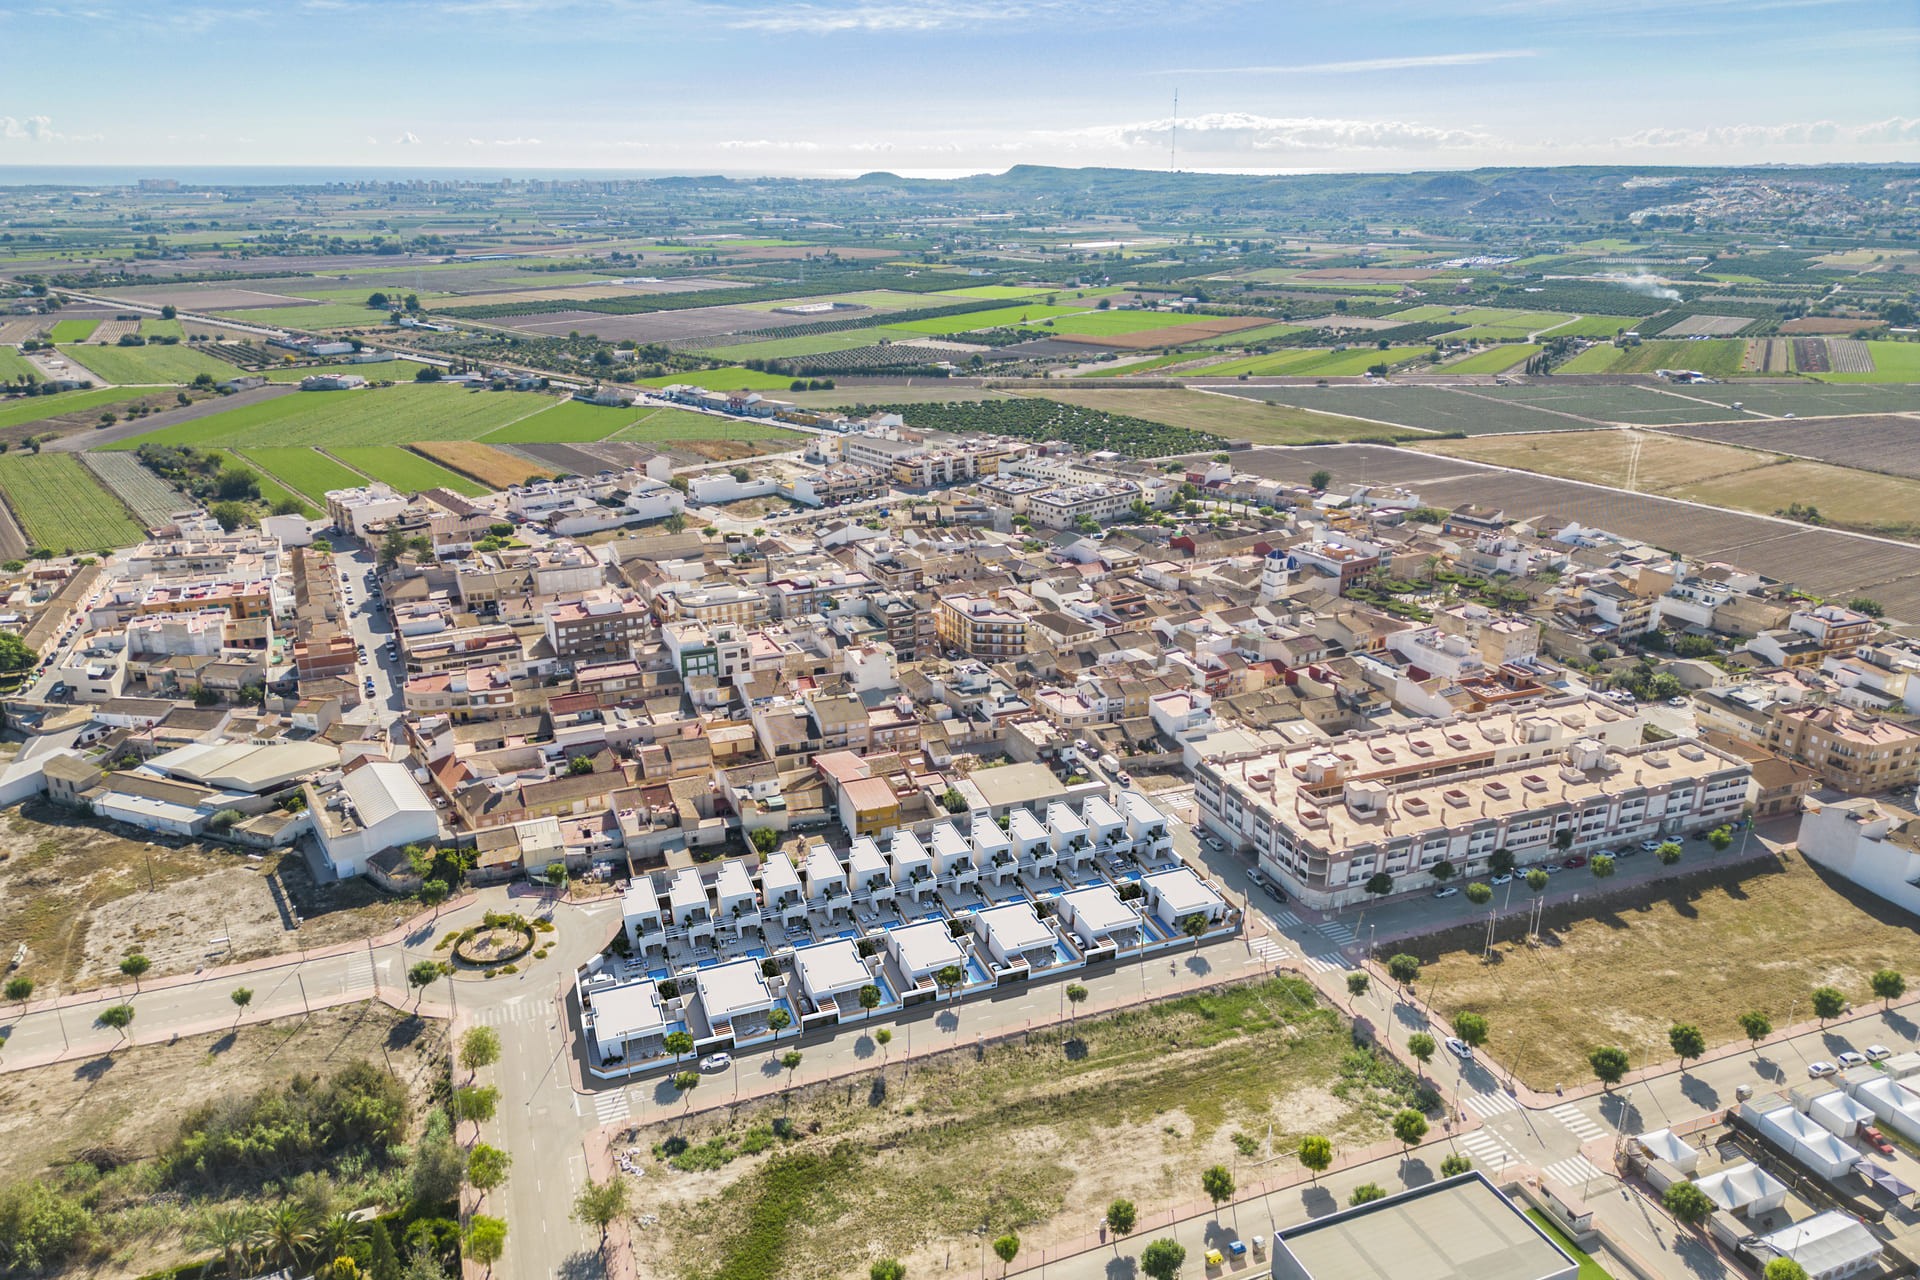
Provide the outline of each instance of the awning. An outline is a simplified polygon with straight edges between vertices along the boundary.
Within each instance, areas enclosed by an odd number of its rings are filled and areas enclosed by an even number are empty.
[[[1914,1190],[1889,1171],[1883,1169],[1866,1160],[1861,1160],[1855,1167],[1873,1183],[1897,1199],[1915,1194]]]

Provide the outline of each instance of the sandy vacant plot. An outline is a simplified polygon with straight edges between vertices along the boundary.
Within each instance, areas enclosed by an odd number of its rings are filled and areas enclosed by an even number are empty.
[[[494,489],[502,489],[538,478],[550,478],[553,472],[532,467],[522,458],[494,446],[474,441],[428,441],[414,446],[415,450],[427,457]]]
[[[1769,515],[1795,502],[1816,507],[1828,523],[1841,527],[1900,536],[1910,534],[1920,523],[1920,481],[1816,462],[1793,461],[1771,453],[1700,440],[1679,439],[1662,432],[1604,431],[1537,434],[1417,443],[1423,450],[1625,489],[1636,440],[1640,449],[1633,490]]]
[[[1047,399],[1217,434],[1229,440],[1248,439],[1260,444],[1293,444],[1361,438],[1406,437],[1420,433],[1277,403],[1186,389],[1119,389],[1065,390],[1042,393]]]
[[[10,958],[15,945],[26,942],[30,954],[22,970],[47,995],[119,981],[118,962],[132,950],[152,960],[151,976],[192,971],[218,948],[209,939],[229,936],[234,961],[374,934],[391,926],[408,908],[358,881],[317,889],[301,856],[274,852],[258,860],[221,846],[129,839],[90,819],[70,818],[52,806],[37,801],[7,814],[0,822],[0,946]],[[289,928],[281,903],[294,905],[306,920],[297,928]]]
[[[1542,946],[1529,947],[1517,939],[1525,915],[1518,894],[1490,964],[1479,959],[1484,925],[1455,930],[1408,949],[1427,962],[1421,984],[1447,1016],[1465,1008],[1482,1012],[1489,1019],[1493,1054],[1537,1088],[1590,1080],[1585,1054],[1602,1043],[1626,1048],[1635,1067],[1670,1058],[1666,1032],[1675,1021],[1698,1024],[1712,1045],[1744,1039],[1734,1019],[1751,1008],[1766,1011],[1777,1026],[1811,1018],[1809,992],[1819,985],[1834,985],[1858,1001],[1870,1000],[1867,976],[1881,967],[1913,969],[1915,919],[1882,901],[1821,875],[1794,851],[1783,862],[1769,860],[1679,879],[1584,907],[1548,911]],[[1706,844],[1688,841],[1684,865],[1706,859]]]
[[[886,1067],[876,1051],[874,1075],[848,1086],[811,1088],[795,1096],[658,1126],[641,1134],[642,1193],[663,1227],[636,1235],[644,1275],[726,1275],[735,1280],[801,1280],[864,1273],[870,1259],[891,1254],[906,1261],[909,1274],[935,1275],[945,1257],[972,1260],[979,1243],[971,1233],[985,1219],[994,1235],[1015,1228],[1031,1248],[1087,1234],[1113,1197],[1133,1198],[1145,1224],[1171,1200],[1192,1201],[1202,1168],[1237,1160],[1243,1181],[1258,1177],[1250,1158],[1236,1155],[1236,1134],[1258,1155],[1288,1154],[1307,1133],[1325,1133],[1339,1148],[1379,1140],[1387,1116],[1410,1096],[1410,1080],[1396,1067],[1369,1079],[1370,1054],[1353,1055],[1343,1021],[1300,980],[1276,980],[1175,1000],[973,1052],[968,1048],[911,1067]],[[676,1137],[691,1145],[697,1169],[676,1169],[646,1150]]]

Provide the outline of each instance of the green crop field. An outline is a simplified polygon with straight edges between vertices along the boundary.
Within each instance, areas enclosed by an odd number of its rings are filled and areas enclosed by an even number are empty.
[[[1740,373],[1746,345],[1743,339],[1705,339],[1695,340],[1647,341],[1638,346],[1624,349],[1622,356],[1607,371],[1614,373],[1650,373],[1661,368],[1676,368],[1696,370],[1714,378],[1732,377]]]
[[[801,435],[756,420],[725,417],[672,408],[658,408],[617,431],[610,439],[624,441],[670,443],[677,440],[703,440],[722,439],[743,440],[792,439],[795,448],[804,446]],[[489,442],[499,440],[499,435],[488,437]]]
[[[271,506],[289,498],[301,507],[303,515],[313,519],[323,513],[322,509],[303,495],[295,492],[264,472],[260,466],[251,462],[240,454],[231,450],[225,450],[225,455],[235,466],[251,472],[256,478],[262,499]]]
[[[1147,374],[1175,365],[1194,364],[1209,359],[1219,359],[1217,355],[1205,352],[1181,351],[1080,373],[1076,377],[1088,377],[1107,378]]]
[[[212,313],[239,323],[309,330],[333,328],[372,328],[387,324],[388,313],[358,305],[343,303],[322,303],[301,308],[297,306],[226,310]]]
[[[68,319],[55,322],[50,335],[54,343],[75,343],[87,341],[102,322],[98,320],[86,319]]]
[[[1238,347],[1271,340],[1303,331],[1306,326],[1286,323],[1277,323],[1200,339],[1196,345],[1211,347]]]
[[[1874,340],[1866,343],[1874,363],[1874,371],[1870,373],[1835,373],[1816,375],[1823,381],[1839,383],[1896,382],[1920,382],[1920,343]]]
[[[1539,344],[1522,343],[1499,345],[1440,367],[1440,372],[1471,374],[1501,373],[1520,364],[1541,350]]]
[[[140,347],[99,346],[80,349],[63,349],[62,354],[91,371],[103,381],[121,385],[185,385],[204,372],[219,381],[236,376],[241,371],[233,365],[186,345],[149,345]]]
[[[486,442],[494,444],[523,443],[581,443],[604,439],[646,414],[647,410],[641,407],[600,406],[577,400],[568,400],[553,404],[539,413],[521,419],[484,435]]]
[[[11,383],[20,381],[37,382],[44,380],[39,370],[19,352],[14,347],[0,346],[0,383]]]
[[[742,309],[772,313],[782,308],[811,303],[831,302],[866,308],[870,311],[881,312],[926,308],[929,304],[925,295],[887,290],[870,290],[808,297],[758,301],[739,304]],[[818,319],[825,320],[857,318],[853,312],[820,313]]]
[[[1588,374],[1608,372],[1625,356],[1625,349],[1613,346],[1609,343],[1602,343],[1582,351],[1558,367],[1558,372],[1569,374]]]
[[[475,497],[488,492],[487,488],[401,446],[400,445],[343,447],[329,451],[337,458],[351,467],[398,490],[411,494],[433,488],[444,488],[468,497]]]
[[[1570,336],[1594,339],[1611,339],[1620,331],[1635,329],[1641,318],[1610,315],[1583,315],[1569,322],[1552,326],[1543,330],[1546,335],[1554,337]]]
[[[758,391],[788,390],[793,378],[770,374],[739,367],[729,367],[695,373],[678,373],[642,380],[638,385],[653,387],[663,387],[676,384],[692,385],[721,392],[743,389]]]
[[[256,447],[247,449],[242,456],[258,470],[263,471],[317,503],[323,503],[327,490],[362,487],[368,478],[309,446],[286,446],[281,447]]]
[[[1014,299],[1041,296],[1054,291],[1044,288],[1033,288],[1024,286],[984,285],[950,290],[942,290],[935,296],[948,298],[991,299]]]
[[[1245,373],[1255,376],[1357,376],[1376,364],[1385,363],[1390,365],[1410,358],[1423,357],[1431,351],[1431,347],[1397,347],[1384,351],[1371,347],[1356,347],[1343,351],[1304,349],[1257,356],[1212,367],[1206,371],[1209,376],[1224,376]]]
[[[1197,315],[1143,311],[1095,311],[1056,319],[1051,327],[1057,332],[1093,336],[1121,335],[1180,326],[1214,318]]]
[[[295,393],[242,406],[192,422],[181,423],[105,447],[124,450],[145,443],[239,446],[271,445],[297,439],[321,447],[412,443],[432,439],[472,439],[555,404],[553,398],[533,393],[472,391],[450,387],[409,384],[389,388],[336,392]]]
[[[1013,306],[905,322],[893,327],[921,334],[945,335],[992,328],[1016,326],[1040,326],[1045,319],[1084,314],[1088,308],[1076,306],[1048,306],[1037,304]]]
[[[182,323],[177,319],[150,317],[140,321],[139,335],[147,339],[166,338],[184,339],[185,335]]]
[[[831,333],[774,339],[700,349],[700,355],[738,363],[754,359],[779,359],[828,353],[873,345],[884,339],[924,336],[884,327],[872,327]],[[674,380],[684,380],[688,375],[674,375]]]
[[[116,388],[97,388],[44,396],[0,399],[0,429],[26,424],[85,409],[124,402],[130,398],[128,391]]]
[[[145,532],[126,509],[73,454],[12,454],[0,455],[0,490],[33,543],[59,553],[109,550],[138,541]]]
[[[298,382],[305,377],[318,373],[349,373],[364,377],[369,381],[412,382],[419,370],[428,366],[414,360],[397,360],[360,365],[348,364],[316,366],[272,367],[259,372],[271,382]]]

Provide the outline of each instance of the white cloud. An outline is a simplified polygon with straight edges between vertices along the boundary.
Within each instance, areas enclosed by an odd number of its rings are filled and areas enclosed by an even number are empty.
[[[1788,147],[1833,147],[1840,144],[1897,145],[1920,142],[1920,118],[1894,117],[1864,125],[1845,125],[1829,120],[1762,125],[1744,124],[1691,128],[1655,127],[1608,139],[1609,146],[1624,150],[1706,149],[1744,151]]]
[[[1153,72],[1158,75],[1300,74],[1353,74],[1426,68],[1468,66],[1506,60],[1538,57],[1538,51],[1530,49],[1473,51],[1447,54],[1418,55],[1286,65],[1266,65],[1176,68]]]
[[[418,145],[421,140],[417,135],[410,131],[403,131],[395,140],[395,145]]]
[[[535,147],[543,145],[540,139],[528,137],[514,137],[516,138],[494,139],[492,145],[498,147]]]
[[[1323,153],[1349,151],[1426,151],[1460,149],[1500,150],[1508,146],[1503,140],[1482,131],[1389,120],[1364,120],[1318,117],[1270,117],[1247,113],[1211,113],[1177,120],[1166,118],[1135,123],[1093,127],[1047,135],[1051,140],[1111,149],[1165,149],[1176,126],[1181,143],[1205,154],[1226,151]]]
[[[731,151],[774,151],[813,152],[821,149],[820,144],[809,141],[771,140],[765,138],[746,140],[724,140],[717,144],[720,149]]]
[[[843,32],[912,33],[1013,23],[1032,24],[1048,19],[1082,20],[1110,16],[1138,16],[1138,8],[1094,0],[1008,0],[1004,3],[988,3],[981,0],[860,0],[854,4],[802,3],[736,11],[715,5],[707,8],[731,28],[779,34],[831,34]]]
[[[87,142],[102,141],[103,135],[98,133],[76,134],[67,134],[54,129],[52,118],[45,115],[34,115],[22,119],[9,116],[0,116],[0,140],[47,143],[62,142]]]

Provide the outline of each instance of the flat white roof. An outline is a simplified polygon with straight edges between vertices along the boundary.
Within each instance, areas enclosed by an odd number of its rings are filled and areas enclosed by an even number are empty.
[[[827,844],[821,843],[812,845],[808,851],[805,866],[805,874],[808,880],[817,882],[829,879],[844,878],[844,868]]]
[[[1063,803],[1056,802],[1047,807],[1047,826],[1056,833],[1085,834],[1089,826],[1070,807]]]
[[[655,984],[651,979],[586,991],[594,1016],[595,1038],[602,1043],[662,1032],[666,1026],[662,1004]]]
[[[892,930],[888,936],[903,967],[912,975],[930,973],[948,965],[960,965],[964,960],[964,952],[949,932],[945,920],[934,920]]]
[[[760,971],[760,961],[750,957],[698,971],[696,981],[701,1005],[710,1022],[730,1020],[737,1016],[769,1008],[773,1000]]]
[[[977,820],[970,824],[969,836],[975,847],[985,854],[1011,848],[1011,842],[1009,834],[1001,829],[996,822],[989,820]]]
[[[789,858],[783,853],[772,854],[763,864],[761,875],[763,889],[769,901],[774,901],[781,892],[787,890],[799,891],[799,880]]]
[[[794,964],[807,991],[817,997],[828,996],[856,990],[872,982],[872,977],[860,958],[856,944],[851,940],[836,940],[795,949],[793,953]]]
[[[1057,936],[1037,915],[1029,902],[1015,902],[978,912],[977,919],[986,929],[1003,954],[1011,954],[1043,948],[1051,948]]]
[[[1088,798],[1082,807],[1082,818],[1090,826],[1114,826],[1122,824],[1122,817],[1104,797],[1096,795]]]
[[[634,879],[622,896],[623,917],[630,917],[658,914],[659,909],[658,896],[649,877],[643,875]]]
[[[670,886],[669,899],[675,914],[692,907],[705,907],[709,905],[705,887],[698,869],[690,867],[681,870],[675,877]]]
[[[1145,877],[1144,884],[1163,901],[1176,915],[1185,916],[1198,912],[1203,913],[1223,904],[1223,899],[1190,867],[1181,866]]]
[[[1121,803],[1129,817],[1148,823],[1166,821],[1166,815],[1154,804],[1143,795],[1134,791],[1126,791],[1121,794]]]
[[[1094,934],[1109,934],[1118,930],[1139,927],[1142,918],[1120,899],[1113,885],[1101,884],[1066,893],[1061,896],[1062,905],[1069,909],[1075,921],[1083,924]]]
[[[1045,827],[1031,812],[1025,809],[1017,809],[1012,812],[1009,829],[1012,835],[1028,843],[1044,840],[1047,834]]]
[[[851,844],[848,865],[848,871],[853,880],[864,885],[869,877],[876,874],[885,875],[888,865],[885,857],[870,838],[860,837]]]
[[[890,855],[896,867],[907,867],[931,861],[924,846],[911,831],[897,831],[890,843]]]
[[[958,857],[971,857],[974,848],[951,822],[941,822],[933,828],[931,834],[933,849],[936,858],[942,861]]]
[[[743,864],[736,860],[729,860],[722,867],[717,877],[715,886],[719,897],[723,900],[738,898],[752,898],[755,893],[751,880]]]

